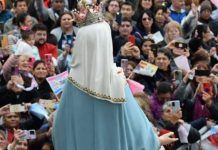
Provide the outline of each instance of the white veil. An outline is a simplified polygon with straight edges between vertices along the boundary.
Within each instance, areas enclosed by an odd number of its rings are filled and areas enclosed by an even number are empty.
[[[117,73],[118,69],[113,62],[113,48],[112,44],[111,31],[109,26],[106,22],[98,23],[86,26],[80,28],[77,34],[73,53],[74,57],[72,65],[72,68],[70,72],[70,79],[72,83],[85,92],[95,97],[103,100],[107,100],[114,103],[121,103],[125,101],[125,95],[124,90],[126,83],[125,79],[122,75]]]

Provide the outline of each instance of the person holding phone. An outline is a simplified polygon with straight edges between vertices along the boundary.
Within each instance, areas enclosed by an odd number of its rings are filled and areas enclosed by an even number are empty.
[[[167,130],[173,132],[174,134],[173,136],[177,137],[179,140],[171,145],[170,149],[176,149],[185,144],[189,144],[196,143],[199,139],[200,141],[200,134],[197,129],[193,128],[190,124],[187,123],[182,120],[182,112],[180,108],[178,108],[175,112],[174,109],[175,106],[171,105],[176,101],[169,101],[163,104],[163,112],[160,119],[158,120],[157,125],[157,126],[161,132],[162,129]]]
[[[191,71],[195,71],[195,75],[193,79],[189,79],[190,75],[191,72],[188,72],[183,79],[183,80],[175,91],[174,94],[174,98],[176,99],[180,99],[180,101],[183,106],[184,120],[189,122],[190,121],[196,120],[198,119],[202,119],[201,124],[200,122],[198,123],[196,128],[200,128],[207,124],[207,119],[209,119],[218,120],[218,105],[217,96],[214,89],[214,84],[212,79],[209,75],[210,71],[207,65],[201,63],[197,63],[194,67],[197,67]]]
[[[73,58],[73,48],[70,47],[70,45],[66,44],[64,48],[64,49],[63,53],[59,56],[57,60],[58,62],[58,67],[61,73],[62,72],[63,72],[67,70],[68,70],[69,72],[70,68]]]
[[[131,42],[134,45],[140,45],[139,42],[140,44],[140,39],[135,37],[135,36],[132,35],[133,27],[132,20],[128,18],[123,17],[119,25],[119,35],[115,36],[113,39],[113,57],[116,57],[120,53],[122,46],[124,46],[127,42]]]
[[[56,28],[52,29],[50,33],[54,35],[57,39],[58,43],[58,49],[62,50],[63,52],[65,45],[65,44],[69,44],[71,48],[73,47],[74,43],[74,42],[76,35],[77,28],[73,26],[73,22],[72,21],[73,17],[71,13],[72,12],[65,12],[61,14],[57,22]]]
[[[186,56],[188,58],[190,56],[189,49],[188,45],[183,38],[178,38],[170,42],[167,46],[167,47],[171,49],[173,54],[174,58],[180,56]]]
[[[15,104],[25,102],[31,102],[37,96],[37,92],[36,89],[37,85],[33,76],[30,72],[29,59],[28,55],[18,55],[20,56],[15,55],[11,55],[5,63],[3,67],[3,72],[2,76],[1,85],[6,87],[5,91],[1,94],[0,93],[0,97],[2,100],[0,104],[2,106],[10,103]]]

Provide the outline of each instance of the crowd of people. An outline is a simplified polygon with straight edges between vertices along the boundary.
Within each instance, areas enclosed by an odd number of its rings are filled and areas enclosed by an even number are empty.
[[[103,7],[102,11],[105,21],[110,25],[113,44],[113,54],[114,62],[118,66],[123,67],[124,75],[129,79],[136,81],[144,86],[144,91],[135,93],[134,94],[135,99],[157,131],[160,135],[169,132],[173,132],[175,137],[180,140],[161,148],[170,150],[179,149],[218,149],[218,97],[217,93],[218,75],[218,1],[199,0],[98,0],[92,0],[93,4]],[[54,115],[55,111],[50,111],[49,119],[44,117],[39,117],[30,111],[32,103],[39,103],[41,99],[58,101],[59,100],[52,90],[46,78],[70,70],[74,54],[74,45],[79,27],[75,19],[75,9],[79,9],[79,2],[71,0],[0,0],[0,30],[1,34],[0,65],[0,115],[2,119],[0,127],[0,149],[17,150],[50,150],[54,149],[51,136]],[[153,77],[135,73],[134,70],[142,60],[159,67]],[[25,108],[25,112],[11,112],[10,106],[15,104],[22,104]],[[176,58],[185,58],[190,69],[183,68],[176,62]],[[33,139],[23,138],[27,131],[36,130],[36,137]],[[176,109],[173,102],[179,102],[179,109]],[[127,64],[123,66],[123,60],[128,60]],[[154,37],[158,34],[158,38]]]

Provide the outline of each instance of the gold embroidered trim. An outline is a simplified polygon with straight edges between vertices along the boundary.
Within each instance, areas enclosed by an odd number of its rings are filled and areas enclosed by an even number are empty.
[[[123,98],[113,98],[107,95],[98,93],[89,89],[90,88],[83,87],[76,81],[71,78],[73,77],[68,77],[68,80],[79,89],[90,95],[95,97],[98,98],[102,99],[107,100],[113,103],[121,103],[125,102],[125,99]]]

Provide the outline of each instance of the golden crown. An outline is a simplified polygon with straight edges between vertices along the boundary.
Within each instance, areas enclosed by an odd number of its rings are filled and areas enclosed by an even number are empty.
[[[77,25],[80,27],[89,25],[97,23],[104,21],[104,17],[102,13],[102,8],[101,4],[99,5],[95,5],[91,3],[86,1],[87,0],[81,0],[79,3],[80,12],[76,10],[76,11],[78,15],[76,16],[80,16],[79,20],[77,17]]]

